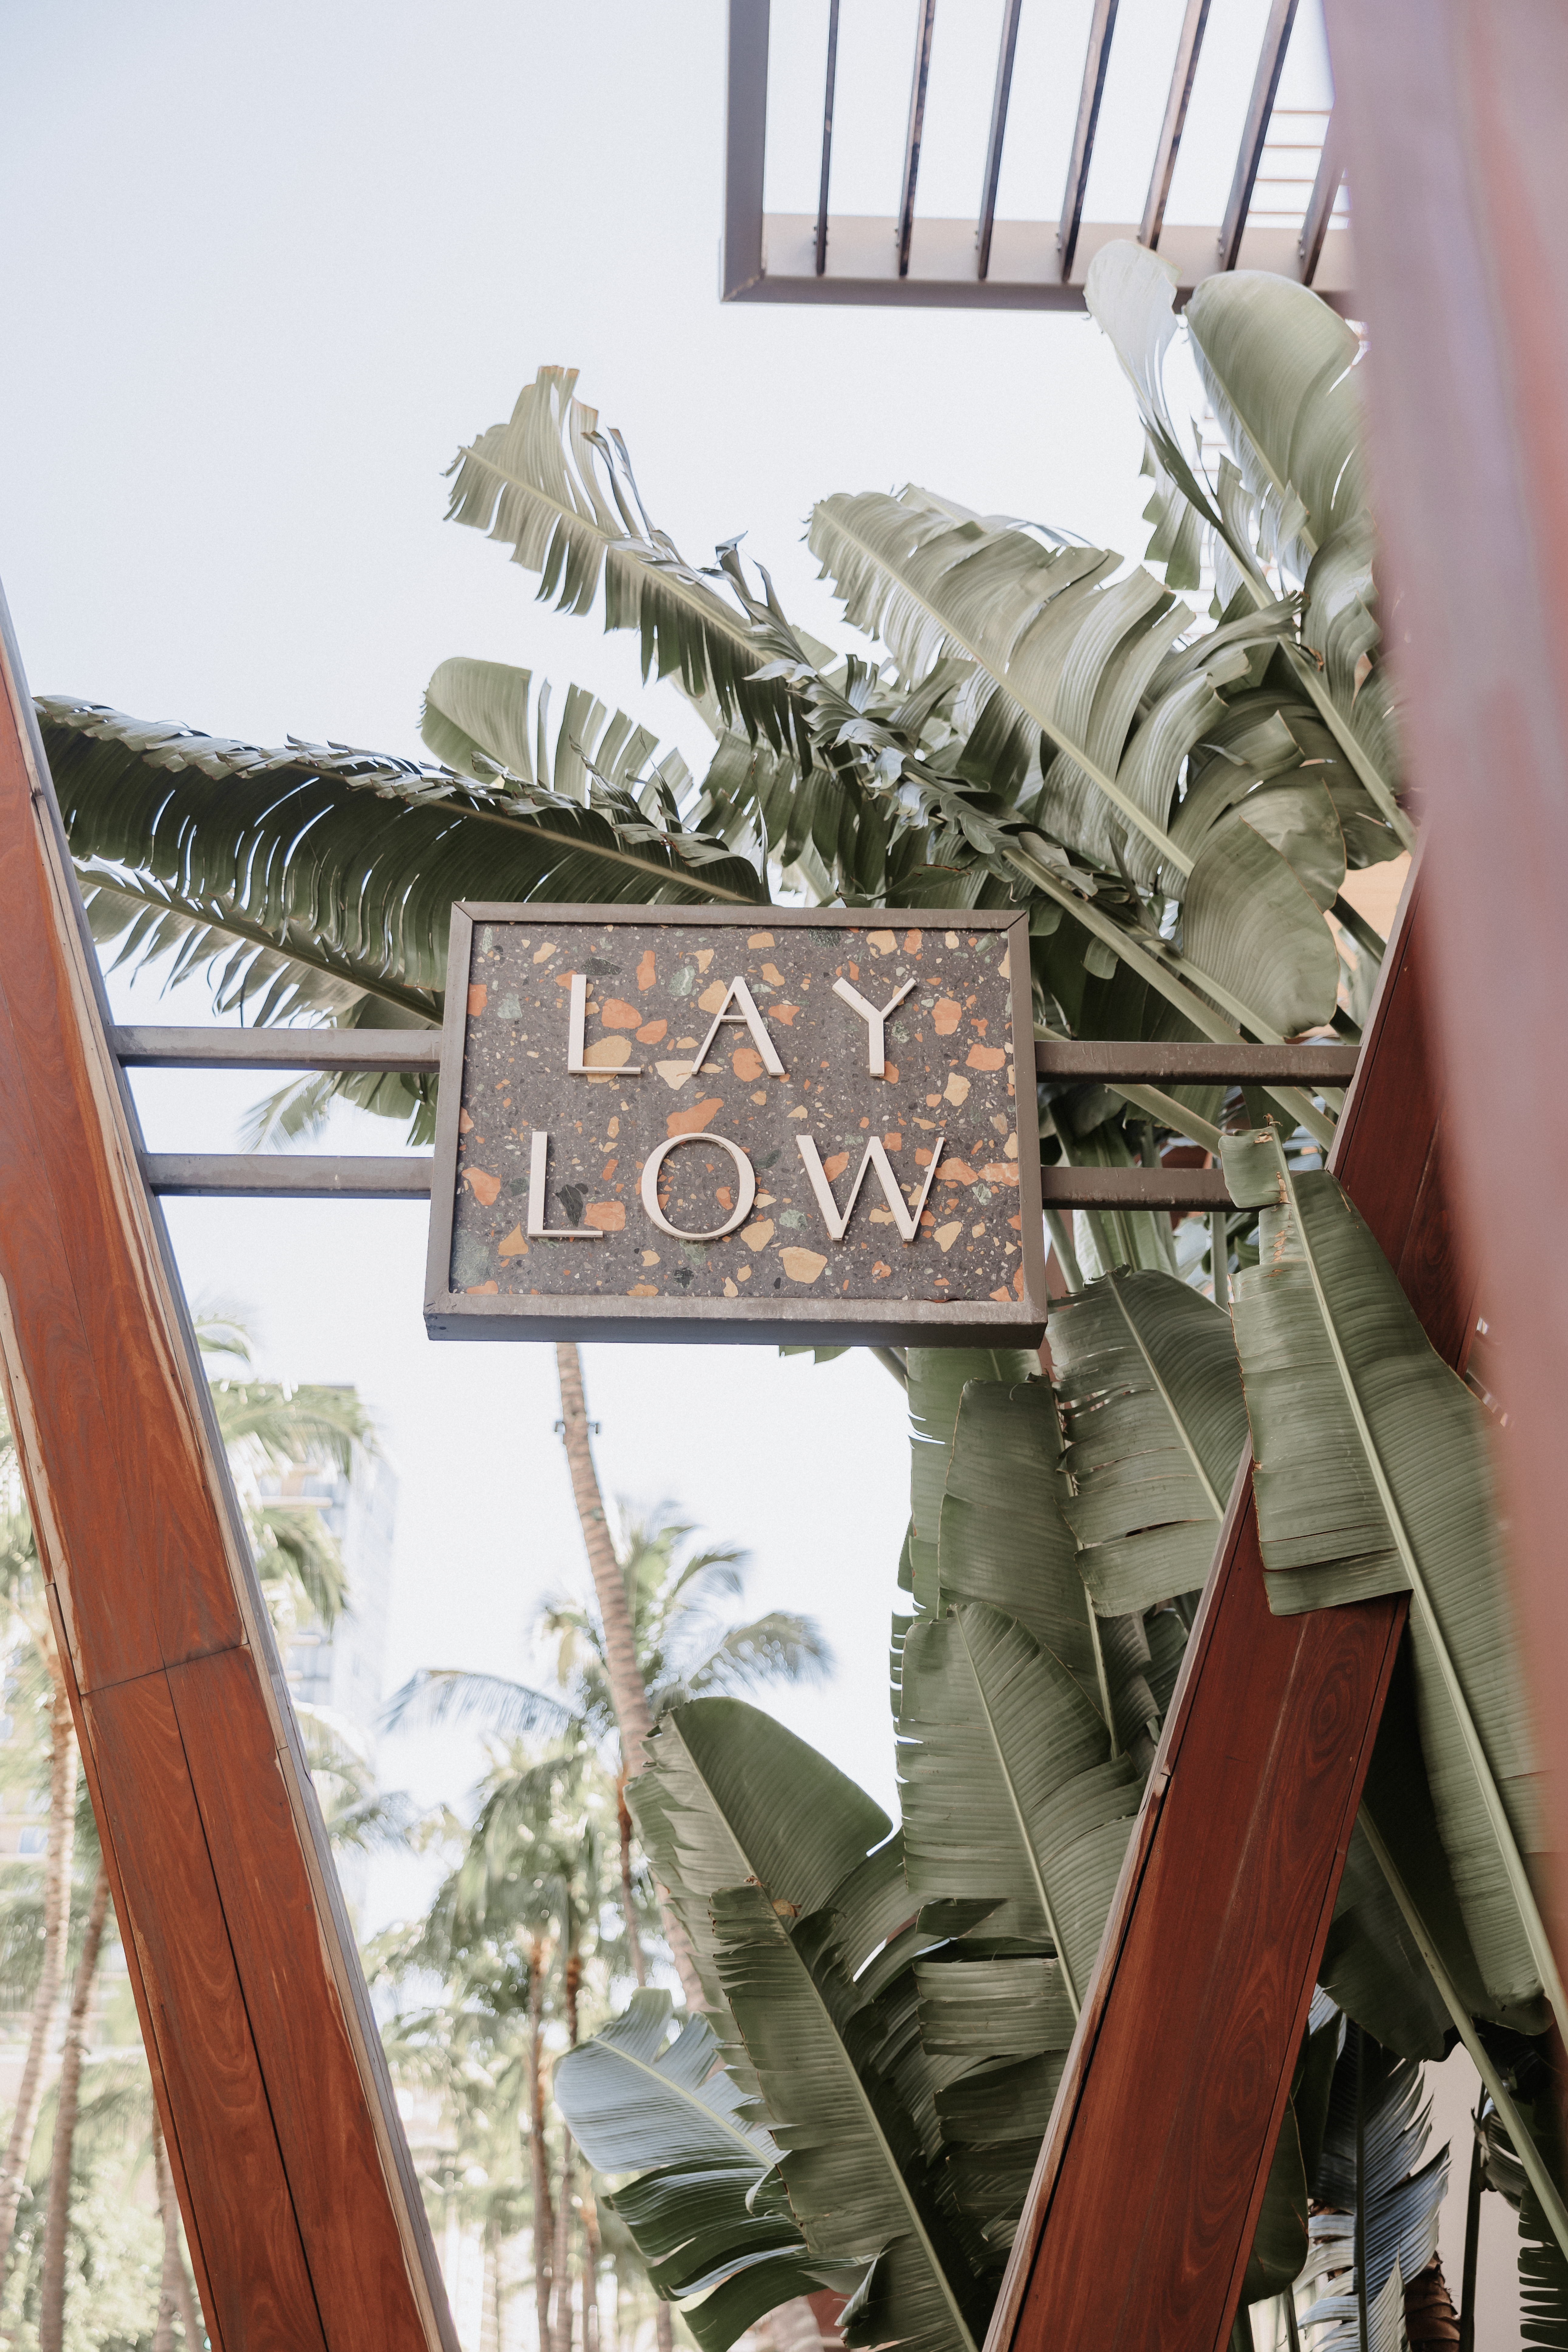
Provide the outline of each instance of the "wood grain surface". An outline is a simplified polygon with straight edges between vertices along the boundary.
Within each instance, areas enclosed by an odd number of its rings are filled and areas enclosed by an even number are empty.
[[[0,1370],[50,1594],[51,1609],[209,2334],[223,2352],[458,2352],[433,2246],[158,1211],[144,1188],[134,1111],[106,1041],[102,992],[4,606],[0,608]]]
[[[1463,1213],[1487,1239],[1487,1310],[1508,1417],[1498,1452],[1521,1655],[1532,1689],[1555,1884],[1548,1885],[1558,1954],[1568,1948],[1568,1716],[1560,1693],[1568,1622],[1562,1533],[1568,1510],[1568,1257],[1555,1241],[1568,1146],[1568,1096],[1557,1080],[1568,1029],[1568,945],[1559,883],[1568,859],[1568,10],[1550,0],[1382,0],[1373,7],[1331,0],[1326,13],[1355,210],[1356,268],[1376,362],[1367,370],[1369,469],[1388,608],[1401,615],[1390,645],[1409,766],[1430,810],[1429,885],[1445,950],[1430,971],[1433,1003],[1465,1114],[1453,1151]]]
[[[1229,2336],[1257,2216],[1406,1609],[1403,1597],[1277,1620],[1267,1608],[1247,1463],[1243,1463],[988,2339],[988,2351],[1217,2352]],[[1453,1226],[1442,1170],[1442,1085],[1430,1051],[1420,971],[1427,946],[1425,886],[1417,868],[1388,951],[1360,1070],[1340,1126],[1331,1162],[1404,1281],[1436,1346],[1457,1362],[1468,1344],[1473,1284]]]

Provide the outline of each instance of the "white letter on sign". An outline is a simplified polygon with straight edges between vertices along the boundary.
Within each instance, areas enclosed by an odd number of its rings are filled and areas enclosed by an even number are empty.
[[[849,1004],[868,1025],[868,1067],[870,1075],[880,1077],[886,1073],[884,1024],[887,1017],[917,984],[911,976],[879,1012],[847,982],[840,977],[834,981],[834,992]]]
[[[712,1241],[724,1237],[742,1224],[751,1214],[756,1195],[756,1177],[752,1164],[744,1150],[729,1138],[700,1131],[672,1135],[657,1146],[645,1163],[640,1178],[640,1195],[643,1206],[651,1222],[664,1234],[684,1241]],[[685,1232],[670,1223],[659,1207],[658,1196],[658,1175],[665,1159],[675,1148],[689,1144],[715,1146],[728,1154],[736,1169],[739,1188],[737,1206],[726,1223],[714,1230],[696,1233]]]
[[[732,981],[705,1040],[690,1066],[693,1075],[700,1070],[715,1040],[720,1026],[726,1023],[745,1024],[765,1068],[773,1076],[785,1076],[783,1066],[743,976]],[[732,1001],[741,1008],[731,1013],[728,1008]]]
[[[545,1222],[548,1212],[546,1200],[549,1135],[547,1131],[535,1129],[531,1134],[530,1179],[528,1200],[528,1234],[531,1238],[604,1238],[598,1227],[549,1228]]]
[[[604,1077],[610,1076],[620,1076],[641,1074],[641,1066],[629,1064],[591,1066],[584,1062],[584,1039],[587,982],[585,975],[574,973],[571,976],[570,989],[567,1074]]]
[[[905,1244],[913,1244],[941,1156],[942,1137],[937,1138],[919,1197],[911,1210],[900,1191],[881,1139],[870,1137],[842,1214],[837,1209],[832,1191],[815,1140],[808,1136],[796,1136],[797,1146],[831,1241],[843,1241],[868,1166],[874,1167],[888,1205]]]

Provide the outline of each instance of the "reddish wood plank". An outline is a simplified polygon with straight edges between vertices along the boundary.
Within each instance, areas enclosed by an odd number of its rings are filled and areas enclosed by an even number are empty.
[[[1284,1620],[1267,1609],[1249,1478],[1243,1465],[988,2341],[1030,2352],[1089,2346],[1103,2352],[1209,2352],[1226,2342],[1405,1611],[1403,1597]],[[1385,1251],[1407,1276],[1428,1330],[1453,1359],[1468,1342],[1470,1285],[1443,1201],[1440,1175],[1440,1087],[1426,1042],[1419,976],[1426,885],[1415,879],[1391,945],[1360,1071],[1335,1143],[1334,1164]]]
[[[0,1362],[172,2160],[214,2339],[232,2352],[457,2350],[438,2266],[158,1212],[140,1175],[135,1116],[107,1046],[99,978],[2,603],[0,606]],[[192,1701],[198,1776],[181,1739],[165,1668],[223,1684],[223,1739]]]
[[[1453,1152],[1466,1223],[1486,1236],[1487,1282],[1510,1417],[1499,1448],[1522,1655],[1532,1684],[1556,1872],[1553,1936],[1560,1956],[1568,1948],[1568,1717],[1558,1685],[1568,1643],[1568,1583],[1561,1565],[1568,1480],[1568,1276],[1555,1211],[1568,1159],[1568,1099],[1558,1079],[1568,1022],[1568,952],[1559,881],[1568,861],[1568,11],[1548,0],[1383,0],[1373,8],[1331,0],[1328,14],[1354,197],[1357,269],[1377,358],[1369,374],[1370,478],[1401,624],[1392,644],[1411,766],[1430,807],[1429,877],[1444,951],[1431,971],[1434,1005],[1465,1113]]]
[[[263,2344],[325,2352],[326,2343],[256,2045],[243,2000],[237,1999],[227,1925],[167,1678],[160,1674],[84,1696],[84,1710],[121,1882],[127,1900],[159,2063],[177,2127],[182,2160],[214,2303],[208,2314],[226,2344],[237,2347]],[[155,1839],[143,1834],[148,1818],[158,1823]]]
[[[357,2339],[363,2329],[388,2352],[419,2352],[426,2341],[410,2304],[402,2252],[335,1987],[323,1961],[310,1891],[248,1652],[233,1651],[173,1670],[167,1677],[188,1768],[207,1831],[208,1850],[249,2026],[264,2070],[271,2123],[281,2149],[323,2322],[332,2343]],[[243,1822],[224,1802],[226,1788],[237,1781],[248,1793]],[[345,2206],[361,2215],[360,2226],[346,2239],[337,2217]]]

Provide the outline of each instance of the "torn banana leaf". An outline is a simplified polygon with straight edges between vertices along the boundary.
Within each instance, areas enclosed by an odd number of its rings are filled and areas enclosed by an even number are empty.
[[[1110,1761],[1106,1724],[1070,1675],[1015,1621],[980,1604],[965,1603],[911,1630],[905,1647],[900,1757],[903,1797],[906,1873],[911,1892],[921,1898],[1002,1898],[988,1931],[1047,1941],[1056,1954],[1072,2017],[1079,2013],[1140,1798],[1138,1776],[1125,1755]]]
[[[1501,1538],[1490,1472],[1485,1408],[1433,1349],[1385,1257],[1332,1175],[1293,1176],[1273,1129],[1225,1139],[1226,1175],[1237,1205],[1259,1207],[1259,1265],[1238,1277],[1234,1319],[1253,1435],[1255,1491],[1270,1607],[1283,1614],[1408,1590],[1422,1743],[1439,1827],[1475,1958],[1494,2000],[1527,2001],[1543,1988],[1563,2023],[1563,1992],[1530,1875],[1529,1858],[1543,1862],[1537,1757],[1507,1599]]]
[[[1054,1381],[1063,1416],[1067,1490],[1060,1507],[1079,1543],[1079,1569],[1102,1617],[1140,1611],[1201,1587],[1207,1578],[1228,1497],[1247,1441],[1247,1416],[1228,1318],[1188,1285],[1155,1271],[1110,1274],[1053,1307],[1048,1331]]]

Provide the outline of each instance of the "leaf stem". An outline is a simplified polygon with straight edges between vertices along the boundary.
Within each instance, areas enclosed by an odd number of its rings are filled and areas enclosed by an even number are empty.
[[[1038,1859],[1022,1810],[1008,1764],[960,1612],[955,1612],[954,1622],[969,1664],[987,1733],[990,1738],[1053,1947],[1076,2024],[1081,2014],[1081,2004]]]
[[[1385,1843],[1363,1801],[1359,1817],[1369,1844],[1462,2042],[1496,2107],[1564,2257],[1568,2259],[1568,2210],[1525,2121],[1478,2032],[1425,1920],[1405,1884]]]
[[[1229,1024],[1187,985],[1095,908],[1058,881],[1042,863],[1009,845],[1004,850],[1005,858],[1035,887],[1059,904],[1212,1041],[1232,1045],[1239,1041],[1239,1024]],[[1297,1088],[1269,1087],[1265,1090],[1290,1117],[1292,1127],[1300,1123],[1326,1149],[1332,1141],[1334,1127]],[[1245,1023],[1268,1043],[1282,1042],[1277,1032],[1249,1014]],[[1203,973],[1188,964],[1194,981],[1206,987],[1210,984]]]
[[[1461,1679],[1363,1406],[1302,1218],[1297,1192],[1279,1133],[1270,1129],[1282,1182],[1319,1309],[1361,1445],[1411,1591],[1421,1627],[1429,1640],[1493,1835],[1500,1850],[1535,1967],[1562,2032],[1568,2038],[1568,2004],[1556,1962],[1524,1864]]]

